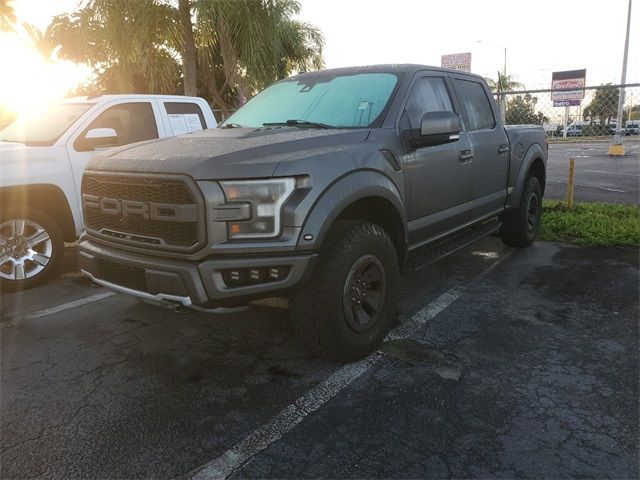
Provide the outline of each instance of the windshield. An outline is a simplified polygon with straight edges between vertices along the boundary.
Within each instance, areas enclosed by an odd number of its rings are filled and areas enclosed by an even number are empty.
[[[366,73],[329,77],[324,74],[279,82],[269,87],[256,96],[228,119],[222,126],[261,127],[270,124],[289,124],[300,127],[311,126],[319,126],[335,128],[354,128],[374,126],[390,100],[399,78],[394,74],[388,73]]]
[[[18,119],[0,132],[0,141],[15,142],[21,143],[31,146],[48,146],[53,145],[56,141],[77,119],[93,105],[92,103],[63,103],[51,107],[44,111],[37,114]]]

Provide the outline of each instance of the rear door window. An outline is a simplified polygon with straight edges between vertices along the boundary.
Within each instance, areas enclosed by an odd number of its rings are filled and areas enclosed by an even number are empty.
[[[483,85],[479,82],[459,79],[454,79],[455,86],[462,108],[462,115],[467,131],[474,131],[486,129],[492,129],[496,126],[492,108]]]
[[[192,132],[202,130],[207,128],[205,118],[199,105],[189,102],[164,102],[164,106],[167,113],[173,134],[178,135]]]

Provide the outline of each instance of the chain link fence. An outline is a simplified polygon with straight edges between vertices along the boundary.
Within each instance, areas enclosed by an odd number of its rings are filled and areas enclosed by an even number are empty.
[[[524,124],[535,124],[544,126],[550,140],[556,139],[589,140],[614,136],[617,126],[618,106],[620,95],[624,95],[623,118],[621,128],[622,134],[626,136],[638,136],[640,128],[640,83],[632,83],[624,86],[612,85],[589,86],[584,88],[584,96],[579,105],[565,106],[555,106],[551,98],[552,89],[544,89],[498,92],[494,94],[500,106],[503,118],[507,125]]]

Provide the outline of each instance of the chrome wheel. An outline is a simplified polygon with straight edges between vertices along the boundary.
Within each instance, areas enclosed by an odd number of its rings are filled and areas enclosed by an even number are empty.
[[[43,226],[31,220],[19,218],[8,220],[0,225],[0,278],[12,281],[17,281],[30,279],[41,273],[50,262],[53,252],[53,243],[49,234]]]

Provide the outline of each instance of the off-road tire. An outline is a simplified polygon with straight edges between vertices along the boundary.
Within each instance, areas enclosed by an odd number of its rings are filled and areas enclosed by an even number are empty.
[[[507,245],[517,247],[528,247],[534,242],[538,234],[542,211],[542,190],[538,178],[534,176],[529,176],[526,181],[518,209],[502,216],[502,225],[500,229],[500,236],[503,242]]]
[[[64,255],[64,239],[61,229],[52,217],[39,209],[24,207],[9,206],[0,210],[0,227],[13,220],[25,220],[31,223],[26,227],[32,229],[24,231],[28,234],[33,232],[33,227],[28,227],[33,224],[43,227],[50,240],[50,252],[49,259],[44,268],[31,276],[27,275],[30,268],[33,273],[38,268],[36,262],[30,263],[25,267],[27,273],[26,278],[18,279],[10,279],[0,276],[0,292],[17,291],[32,288],[41,284],[57,272]],[[3,255],[7,248],[0,244],[0,259],[7,259]],[[7,275],[7,262],[0,266],[1,272]],[[43,244],[39,244],[34,247],[27,247],[32,250],[40,251]],[[14,278],[20,276],[13,273]],[[0,243],[5,241],[0,239]]]
[[[314,354],[329,359],[341,361],[351,361],[365,357],[380,345],[389,329],[396,311],[396,292],[399,280],[399,264],[395,247],[388,233],[378,225],[357,221],[338,221],[332,227],[323,243],[318,260],[310,280],[290,300],[290,318],[292,327],[303,346]],[[355,281],[376,278],[364,286],[355,288]],[[370,305],[378,298],[379,309],[372,309]],[[363,303],[357,305],[352,301],[359,297]],[[369,322],[360,323],[359,319],[369,317]],[[358,309],[366,309],[364,316]]]

